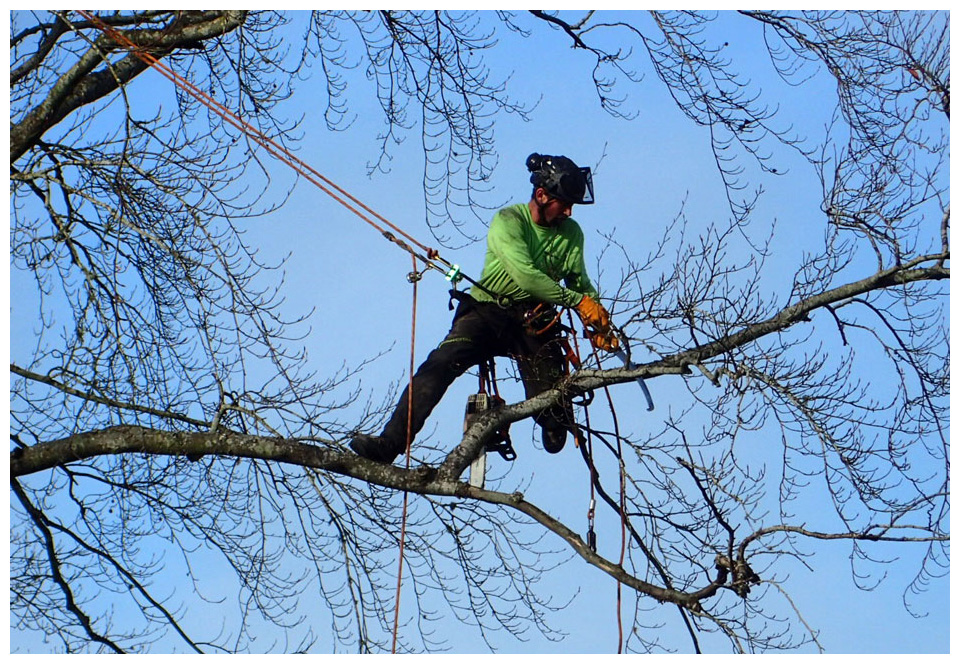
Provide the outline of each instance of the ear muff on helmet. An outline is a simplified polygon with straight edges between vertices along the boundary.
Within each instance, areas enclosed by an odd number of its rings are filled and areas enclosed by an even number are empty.
[[[564,156],[550,156],[533,153],[526,160],[527,169],[531,172],[530,181],[535,187],[542,187],[549,195],[573,204],[591,204],[595,203],[591,169],[587,167],[579,167],[571,160]]]

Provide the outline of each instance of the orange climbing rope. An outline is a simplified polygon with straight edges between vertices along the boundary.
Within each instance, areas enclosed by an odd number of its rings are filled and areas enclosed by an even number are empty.
[[[436,260],[452,269],[456,267],[444,260],[437,251],[423,244],[345,190],[255,127],[242,119],[230,109],[179,75],[167,65],[137,45],[122,32],[108,25],[98,17],[84,10],[76,10],[95,27],[126,48],[135,56],[195,98],[228,123],[241,131],[273,156],[289,166],[299,174],[381,233],[385,237],[424,262],[427,267],[447,272],[432,262]],[[406,242],[398,238],[384,226],[403,237]],[[423,251],[422,255],[413,250],[411,244]]]
[[[412,426],[413,412],[413,384],[417,313],[417,286],[421,275],[417,270],[417,264],[415,256],[413,262],[413,272],[409,274],[409,279],[412,284],[412,299],[410,355],[408,393],[406,442],[405,457],[405,468],[410,469],[410,455],[413,436]],[[397,577],[392,644],[392,653],[396,653],[399,620],[400,600],[404,557],[406,528],[407,522],[408,492],[404,490],[403,499],[399,557]]]

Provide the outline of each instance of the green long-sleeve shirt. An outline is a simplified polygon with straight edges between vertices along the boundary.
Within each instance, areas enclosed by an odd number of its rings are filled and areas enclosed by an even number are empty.
[[[504,208],[496,213],[489,228],[485,261],[479,283],[485,288],[514,302],[541,301],[564,306],[576,306],[585,294],[597,298],[598,294],[586,273],[583,250],[584,238],[581,228],[574,219],[564,219],[555,227],[543,227],[534,223],[528,205],[521,203]],[[473,287],[470,292],[478,301],[493,301],[493,297],[481,288]]]

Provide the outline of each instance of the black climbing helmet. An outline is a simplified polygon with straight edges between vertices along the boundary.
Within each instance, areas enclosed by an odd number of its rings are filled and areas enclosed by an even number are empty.
[[[564,156],[550,156],[533,153],[526,160],[527,169],[531,172],[530,181],[535,187],[541,187],[551,196],[573,204],[591,204],[595,203],[591,169],[587,167],[579,167],[571,160]]]

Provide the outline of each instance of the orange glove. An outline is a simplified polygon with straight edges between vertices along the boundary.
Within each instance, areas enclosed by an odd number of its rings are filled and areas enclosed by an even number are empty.
[[[588,295],[584,295],[581,301],[576,307],[577,312],[585,326],[593,328],[598,332],[605,333],[609,330],[610,322],[610,318],[609,314],[603,306]]]
[[[608,331],[604,333],[598,332],[589,334],[590,343],[596,348],[608,352],[614,352],[620,347],[619,340],[612,331]]]

